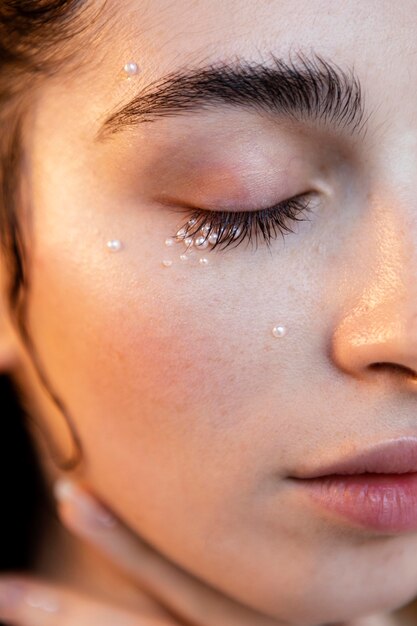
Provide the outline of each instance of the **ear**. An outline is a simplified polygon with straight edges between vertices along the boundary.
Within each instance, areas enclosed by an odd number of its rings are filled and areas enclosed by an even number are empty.
[[[12,324],[6,301],[4,267],[0,258],[0,375],[9,372],[16,366],[19,361],[19,341],[15,330]]]

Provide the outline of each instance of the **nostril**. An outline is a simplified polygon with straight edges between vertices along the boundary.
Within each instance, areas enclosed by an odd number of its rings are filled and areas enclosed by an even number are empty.
[[[379,362],[370,364],[368,369],[377,370],[382,370],[382,369],[390,371],[403,376],[417,380],[417,372],[409,367],[401,365],[396,363],[384,362]]]

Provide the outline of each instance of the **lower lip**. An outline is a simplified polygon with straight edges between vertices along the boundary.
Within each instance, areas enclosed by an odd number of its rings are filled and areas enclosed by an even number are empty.
[[[406,474],[374,474],[336,475],[296,481],[307,490],[311,498],[322,507],[366,528],[384,532],[396,533],[406,531],[417,530],[417,473]]]

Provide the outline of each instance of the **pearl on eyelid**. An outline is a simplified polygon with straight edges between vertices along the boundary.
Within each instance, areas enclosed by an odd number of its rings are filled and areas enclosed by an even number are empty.
[[[177,231],[176,234],[176,238],[180,240],[183,240],[184,237],[186,237],[186,229],[187,228],[183,227]]]
[[[107,245],[106,243],[108,249],[113,252],[117,252],[121,250],[123,246],[122,242],[119,240],[115,240],[117,239],[113,240],[107,241]]]
[[[200,249],[205,249],[208,247],[209,243],[206,239],[205,236],[198,236],[195,241],[195,245]]]
[[[170,237],[165,240],[165,245],[169,247],[173,246],[175,242],[173,238]]]
[[[286,327],[285,327],[281,325],[276,325],[278,326],[274,326],[272,330],[272,333],[274,337],[279,338],[283,337],[286,333]]]
[[[171,267],[173,263],[172,260],[163,260],[162,263],[163,266],[166,267]]]
[[[204,266],[208,265],[209,261],[207,258],[200,258],[199,261],[200,265]]]

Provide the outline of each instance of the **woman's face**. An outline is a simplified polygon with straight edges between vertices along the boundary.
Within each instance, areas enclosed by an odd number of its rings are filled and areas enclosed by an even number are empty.
[[[385,440],[417,434],[416,394],[405,368],[417,369],[416,319],[417,217],[414,192],[417,184],[416,2],[299,0],[182,2],[126,0],[108,3],[103,15],[110,19],[82,50],[79,70],[50,77],[34,102],[27,144],[32,223],[31,256],[32,287],[28,311],[30,333],[52,388],[66,405],[84,447],[83,476],[108,505],[137,532],[182,567],[241,602],[291,624],[340,620],[405,604],[417,593],[417,533],[377,533],[323,513],[290,478]],[[183,109],[166,109],[151,118],[144,105],[159,103],[154,97],[144,102],[142,114],[120,117],[117,130],[99,134],[105,120],[135,97],[156,89],[167,75],[227,64],[236,70],[238,62],[275,68],[273,57],[286,61],[299,49],[311,60],[315,54],[356,75],[362,85],[363,117],[356,127],[312,115],[293,118],[266,105],[265,82],[252,91],[252,103],[242,106],[230,98],[243,85],[222,82],[222,94],[191,110],[183,104],[194,91],[184,81],[176,99]],[[295,232],[264,242],[204,250],[184,262],[184,242],[167,246],[164,241],[187,223],[195,209],[236,212],[262,209],[301,194],[310,194],[308,220],[288,223]],[[31,387],[48,425],[57,432],[64,421],[38,384]],[[122,68],[129,61],[138,63],[138,73],[128,79]],[[110,252],[107,241],[121,240],[122,250]],[[283,325],[287,333],[277,339],[271,329]]]

